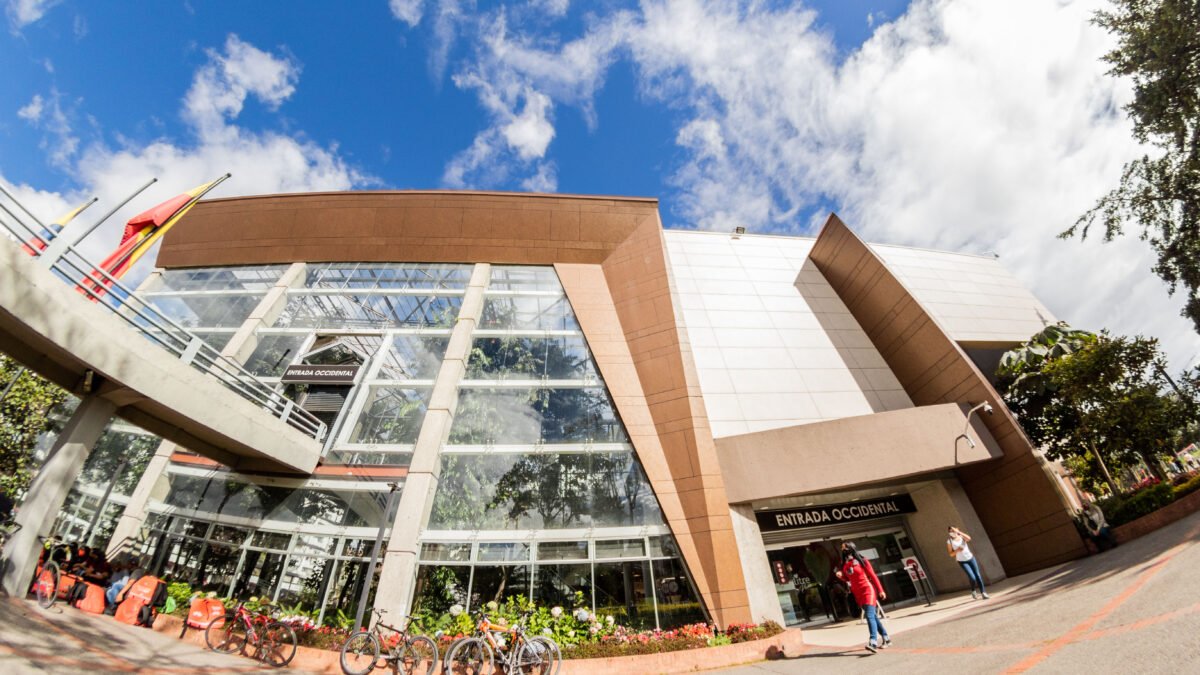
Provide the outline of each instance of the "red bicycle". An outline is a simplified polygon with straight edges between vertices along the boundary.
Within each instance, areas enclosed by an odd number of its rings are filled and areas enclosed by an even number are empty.
[[[295,656],[297,649],[297,640],[293,629],[286,624],[275,620],[266,613],[249,611],[244,602],[238,604],[234,610],[212,620],[205,629],[205,641],[209,648],[218,652],[230,654],[246,654],[248,646],[253,648],[252,657],[266,664],[277,668],[287,666]]]

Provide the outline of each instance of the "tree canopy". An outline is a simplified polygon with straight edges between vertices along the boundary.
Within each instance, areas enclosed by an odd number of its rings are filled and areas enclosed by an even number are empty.
[[[51,421],[49,416],[52,409],[67,398],[67,392],[30,371],[6,356],[0,353],[0,392],[8,392],[0,404],[0,491],[14,498],[23,495],[35,472],[34,455],[39,436],[50,429]]]
[[[1182,286],[1186,296],[1183,313],[1200,332],[1200,3],[1195,0],[1114,0],[1115,9],[1096,13],[1095,22],[1117,36],[1117,46],[1105,56],[1113,75],[1133,80],[1134,100],[1125,107],[1133,124],[1134,137],[1153,150],[1125,165],[1119,184],[1060,236],[1067,238],[1078,234],[1085,239],[1092,226],[1102,226],[1106,242],[1123,234],[1126,227],[1139,228],[1141,238],[1149,242],[1158,258],[1153,271],[1166,281],[1172,293]]]
[[[1049,458],[1063,460],[1077,470],[1087,465],[1097,472],[1097,477],[1114,491],[1118,490],[1108,471],[1143,463],[1162,477],[1158,458],[1175,449],[1179,430],[1186,426],[1191,402],[1185,390],[1183,397],[1171,389],[1157,340],[1138,337],[1114,337],[1105,332],[1098,335],[1072,329],[1062,323],[1049,327],[1005,355],[998,370],[998,386],[1032,442],[1045,450]]]

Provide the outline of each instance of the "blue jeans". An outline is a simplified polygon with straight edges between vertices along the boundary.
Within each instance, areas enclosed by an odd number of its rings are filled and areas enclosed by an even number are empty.
[[[881,636],[885,639],[888,639],[888,634],[878,616],[876,605],[867,605],[863,607],[870,634],[870,642],[878,645],[877,636]]]
[[[985,593],[984,584],[979,566],[976,558],[972,557],[970,560],[958,562],[968,577],[973,591],[977,588],[980,593]]]

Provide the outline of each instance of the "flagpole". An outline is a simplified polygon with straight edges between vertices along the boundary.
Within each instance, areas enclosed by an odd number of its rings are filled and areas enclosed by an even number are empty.
[[[34,221],[38,225],[44,230],[47,229],[45,225],[27,209],[0,183],[0,191],[14,203]]]
[[[150,180],[131,194],[123,201],[112,209],[101,218],[82,233],[71,245],[77,244],[89,235],[109,218],[158,180],[156,177]]]
[[[217,179],[197,195],[184,204],[178,211],[182,211],[189,208],[210,191],[226,180],[231,177],[232,173],[226,173],[225,175]],[[138,248],[135,246],[110,265],[110,269],[116,269],[128,259]],[[111,274],[111,270],[104,271]]]

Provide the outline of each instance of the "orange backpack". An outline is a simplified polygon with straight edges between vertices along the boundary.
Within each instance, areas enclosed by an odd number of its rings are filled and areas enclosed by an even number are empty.
[[[213,620],[225,617],[226,609],[221,600],[202,597],[198,597],[190,603],[186,626],[197,629],[205,629]]]
[[[156,577],[146,575],[131,583],[121,592],[122,599],[114,615],[117,620],[131,625],[152,626],[157,612],[156,608],[165,604],[166,584]]]
[[[77,608],[86,612],[98,614],[103,614],[106,608],[105,589],[101,586],[88,582],[82,582],[85,590],[76,604]]]

